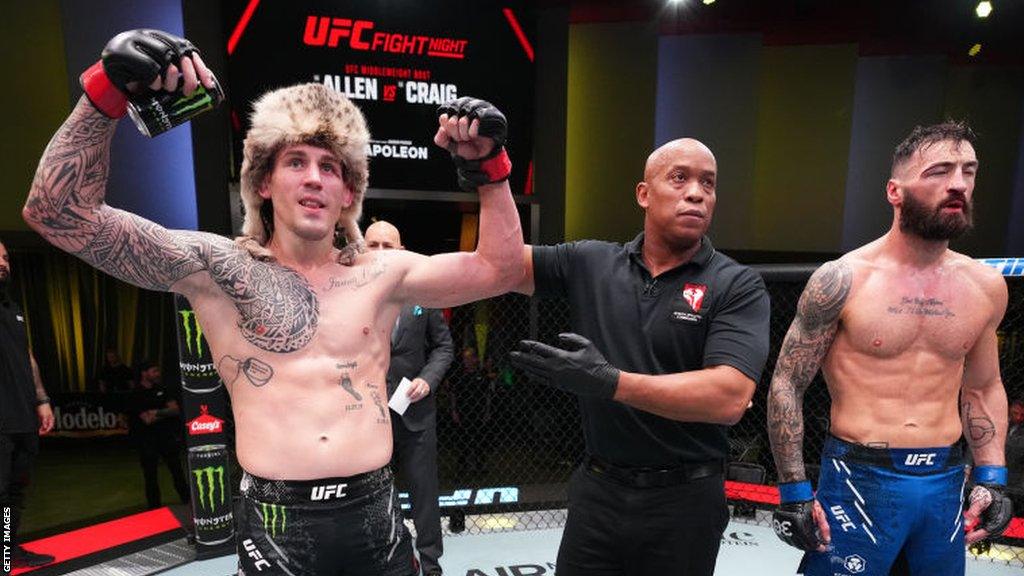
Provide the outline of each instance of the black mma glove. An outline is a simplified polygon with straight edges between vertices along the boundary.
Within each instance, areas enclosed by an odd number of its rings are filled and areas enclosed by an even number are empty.
[[[809,481],[804,481],[779,484],[781,503],[778,509],[774,510],[772,525],[777,536],[784,542],[789,545],[805,551],[816,551],[821,545],[825,544],[813,516],[814,500]]]
[[[446,114],[450,117],[467,117],[471,123],[473,119],[479,119],[478,135],[491,138],[494,142],[494,146],[488,155],[475,159],[466,159],[452,152],[452,158],[457,168],[459,186],[464,190],[472,192],[482,185],[504,181],[509,177],[511,170],[511,162],[503,146],[507,136],[507,121],[502,112],[488,102],[470,97],[462,97],[444,104],[437,109],[438,116]]]
[[[108,42],[101,55],[101,59],[81,75],[80,82],[89,100],[100,112],[111,118],[119,118],[125,115],[129,91],[127,85],[132,82],[137,82],[144,87],[152,82],[158,75],[162,76],[171,64],[177,64],[184,57],[198,51],[192,43],[185,39],[158,30],[146,29],[136,29],[118,34]]]
[[[563,333],[558,336],[561,348],[530,340],[521,340],[510,354],[511,363],[532,377],[546,384],[570,393],[604,399],[612,399],[617,388],[620,371],[609,364],[592,342],[580,335],[573,333]]]
[[[1013,517],[1012,502],[1006,494],[1007,470],[1006,466],[977,466],[972,471],[972,478],[975,484],[970,493],[970,501],[973,502],[978,497],[986,497],[975,495],[980,491],[987,491],[992,501],[981,513],[978,524],[972,528],[987,530],[989,538],[999,536],[1005,531]]]

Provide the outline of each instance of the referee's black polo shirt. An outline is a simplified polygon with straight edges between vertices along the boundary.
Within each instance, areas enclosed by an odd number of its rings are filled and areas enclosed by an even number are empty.
[[[19,306],[10,300],[0,299],[0,433],[24,433],[38,431],[38,420],[36,414],[36,396],[29,355],[29,350],[24,318]]]
[[[643,232],[626,245],[588,240],[552,246],[535,246],[532,250],[536,297],[568,297],[572,329],[594,342],[612,365],[625,371],[654,375],[675,373],[719,365],[730,365],[757,382],[766,361],[769,344],[769,298],[760,275],[715,250],[707,236],[693,259],[652,279],[642,259]],[[727,426],[714,424],[678,422],[613,401],[579,397],[587,451],[611,463],[626,466],[670,467],[681,463],[728,458]]]

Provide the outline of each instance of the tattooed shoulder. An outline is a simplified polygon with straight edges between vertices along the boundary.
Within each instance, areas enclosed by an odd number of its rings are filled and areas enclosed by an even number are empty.
[[[811,277],[798,303],[798,316],[804,328],[816,328],[834,323],[838,318],[847,299],[852,285],[853,275],[853,270],[849,263],[841,259],[828,262],[821,266]]]

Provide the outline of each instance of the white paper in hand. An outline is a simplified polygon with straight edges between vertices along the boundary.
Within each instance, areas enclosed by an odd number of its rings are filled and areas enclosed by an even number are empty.
[[[407,378],[403,377],[390,399],[388,404],[390,408],[400,415],[404,414],[404,413],[410,404],[410,400],[407,394],[412,382]]]

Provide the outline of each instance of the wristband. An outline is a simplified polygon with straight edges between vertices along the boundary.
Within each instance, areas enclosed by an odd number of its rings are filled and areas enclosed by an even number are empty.
[[[116,119],[123,117],[127,109],[127,96],[113,84],[104,69],[102,61],[98,61],[82,73],[80,77],[80,82],[85,94],[94,107],[109,118]]]
[[[488,176],[490,183],[500,182],[508,178],[511,172],[512,164],[506,151],[503,146],[501,151],[493,157],[481,162],[479,170]]]
[[[1006,466],[996,466],[984,465],[982,466],[976,466],[972,471],[972,478],[976,483],[995,484],[1003,486],[1007,485],[1008,473]]]
[[[778,485],[781,503],[799,502],[813,500],[813,493],[809,480],[800,481],[780,484]]]
[[[45,397],[36,400],[36,406],[39,406],[50,403],[50,401],[49,397],[43,396]]]

